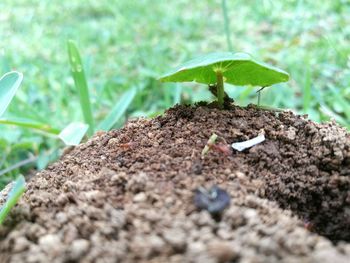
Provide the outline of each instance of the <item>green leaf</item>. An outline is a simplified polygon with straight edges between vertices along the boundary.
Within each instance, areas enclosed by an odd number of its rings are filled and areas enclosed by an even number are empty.
[[[79,95],[80,103],[84,118],[85,121],[89,126],[88,134],[91,136],[94,131],[94,121],[92,113],[92,108],[90,100],[89,92],[84,70],[79,52],[77,47],[74,41],[70,40],[68,42],[68,51],[69,59],[71,67],[72,75]]]
[[[248,85],[266,87],[281,82],[285,82],[289,80],[289,74],[281,69],[262,63],[255,61],[250,55],[243,53],[221,52],[208,54],[185,63],[160,78],[161,82],[195,82],[207,84],[215,84],[217,80],[216,72],[222,72],[224,78],[224,82],[239,86]]]
[[[66,128],[64,128],[58,136],[66,145],[74,146],[79,144],[86,133],[89,127],[88,125],[84,123],[74,122],[69,124]]]
[[[135,88],[131,88],[131,89],[124,93],[112,110],[108,115],[100,124],[98,127],[98,130],[102,130],[107,131],[111,129],[119,120],[124,114],[136,95],[137,91],[137,89]]]
[[[25,179],[21,174],[17,179],[13,184],[14,184],[11,190],[8,195],[7,199],[5,203],[1,208],[0,213],[0,224],[2,224],[8,214],[9,213],[13,206],[15,206],[22,194],[24,193],[25,189]]]
[[[12,71],[14,72],[9,72],[4,75],[0,80],[0,116],[4,115],[3,114],[6,110],[13,98],[21,83],[23,79],[23,74],[18,72]]]

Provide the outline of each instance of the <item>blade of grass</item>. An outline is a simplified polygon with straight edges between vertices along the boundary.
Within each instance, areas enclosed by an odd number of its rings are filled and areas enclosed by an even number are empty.
[[[176,82],[173,94],[173,103],[174,105],[179,104],[181,104],[181,98],[182,90],[182,86],[177,83]]]
[[[15,206],[22,194],[24,193],[25,189],[25,180],[23,176],[21,174],[13,184],[13,186],[9,194],[5,203],[2,207],[0,211],[0,224],[2,224],[6,217],[9,213],[13,206]]]
[[[118,102],[104,120],[99,124],[98,129],[98,130],[102,130],[107,131],[109,130],[116,124],[126,111],[128,107],[131,103],[136,95],[137,91],[138,90],[134,87],[129,90],[122,95]]]
[[[41,131],[47,133],[54,135],[58,135],[60,131],[61,130],[52,127],[46,124],[38,123],[34,121],[26,119],[19,118],[15,118],[11,119],[1,118],[0,120],[0,124],[11,125],[13,125],[21,127],[28,128]]]
[[[77,47],[74,41],[70,40],[68,42],[68,51],[69,59],[71,67],[72,75],[79,95],[80,103],[84,118],[85,122],[89,125],[88,134],[89,136],[93,135],[94,129],[94,121],[92,113],[90,98],[86,79],[84,70],[79,52]]]
[[[89,126],[87,124],[83,123],[73,122],[74,123],[70,123],[67,127],[62,130],[58,136],[66,145],[73,146],[78,145],[81,141],[87,131]]]
[[[13,98],[21,83],[23,79],[23,74],[18,72],[13,71],[13,72],[6,73],[0,80],[0,115],[1,117],[9,105]]]

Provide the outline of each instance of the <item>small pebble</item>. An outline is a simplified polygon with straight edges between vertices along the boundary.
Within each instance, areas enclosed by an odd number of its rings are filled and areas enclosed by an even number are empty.
[[[133,199],[134,202],[138,203],[146,201],[147,197],[145,193],[143,192],[136,194]]]

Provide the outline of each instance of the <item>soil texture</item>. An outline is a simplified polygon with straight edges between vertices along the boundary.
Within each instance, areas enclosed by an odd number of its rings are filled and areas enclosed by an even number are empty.
[[[106,133],[100,132],[87,142],[65,152],[61,159],[33,177],[28,184],[26,193],[0,229],[0,262],[248,262],[350,262],[350,133],[334,123],[317,124],[289,111],[279,112],[264,110],[251,106],[246,108],[234,107],[228,110],[220,110],[206,106],[175,106],[164,115],[150,120],[142,119],[130,121],[121,129]],[[207,210],[200,210],[195,206],[194,197],[198,189],[209,189],[215,185],[229,194],[230,201],[228,207],[218,216],[212,216]],[[261,133],[265,134],[265,141],[241,152],[223,150],[223,142],[232,143],[250,139]],[[219,136],[222,144],[218,147],[212,147],[203,159],[201,153],[209,138],[214,132]]]

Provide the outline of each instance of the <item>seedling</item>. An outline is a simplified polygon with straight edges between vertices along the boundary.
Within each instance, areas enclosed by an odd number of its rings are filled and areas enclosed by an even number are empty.
[[[218,136],[214,133],[213,133],[209,139],[207,143],[203,149],[201,155],[202,158],[204,158],[204,157],[208,152],[210,150],[211,144],[212,146],[215,142]]]
[[[231,148],[222,137],[218,137],[214,132],[209,139],[207,143],[203,149],[201,155],[202,160],[208,152],[212,149],[225,155],[228,156],[231,154],[232,154]]]
[[[289,74],[282,70],[264,63],[258,62],[252,58],[249,54],[243,53],[221,52],[217,52],[215,53],[210,53],[201,57],[194,59],[183,64],[161,77],[159,81],[166,82],[194,82],[206,84],[210,87],[215,86],[216,92],[212,92],[217,98],[218,106],[223,109],[225,95],[224,86],[224,82],[235,85],[242,86],[250,85],[252,86],[267,87],[277,83],[289,81]]]

